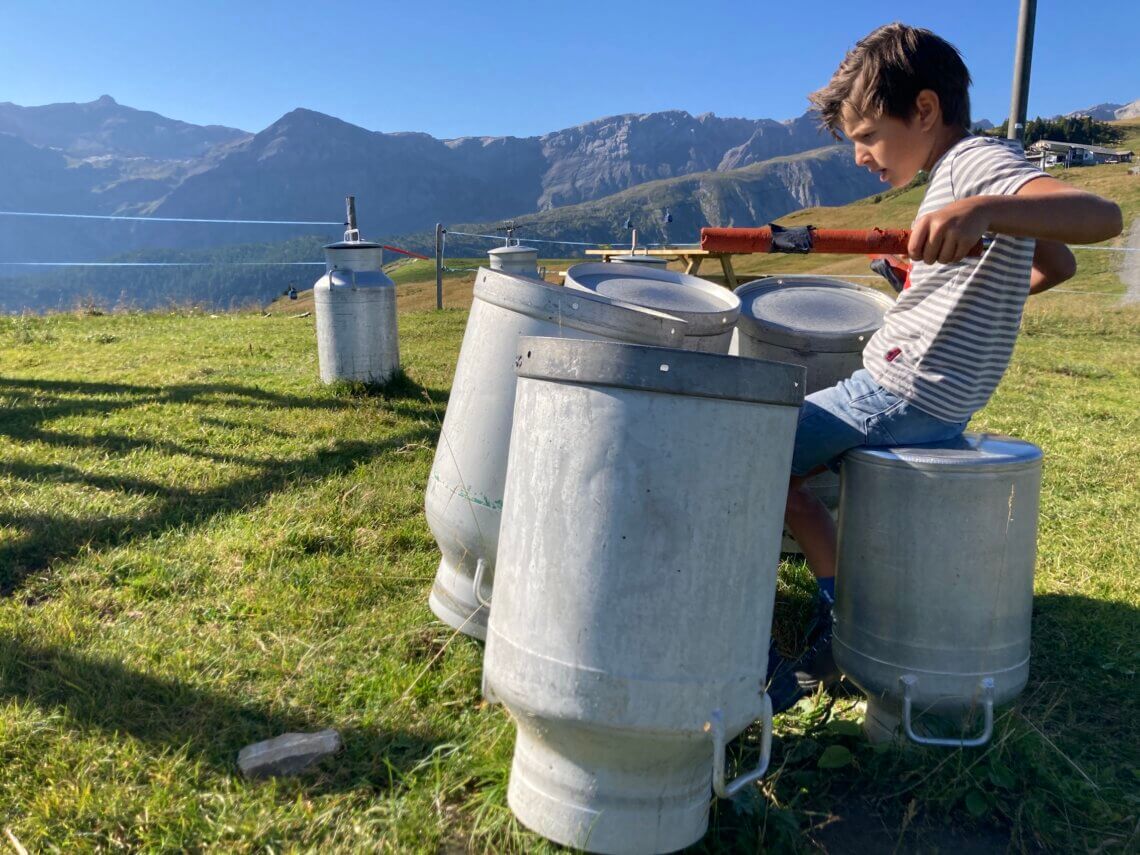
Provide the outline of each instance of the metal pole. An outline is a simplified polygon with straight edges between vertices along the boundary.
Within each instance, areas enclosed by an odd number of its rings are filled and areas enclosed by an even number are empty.
[[[1007,138],[1023,142],[1024,138],[1034,34],[1037,0],[1021,0],[1009,118],[1007,125]]]
[[[442,270],[442,245],[443,225],[437,222],[435,230],[435,255],[436,277],[436,305],[437,309],[443,309]]]

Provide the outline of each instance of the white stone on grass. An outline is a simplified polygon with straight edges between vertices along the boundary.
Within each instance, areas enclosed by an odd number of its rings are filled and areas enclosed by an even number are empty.
[[[247,778],[254,778],[296,774],[321,759],[340,751],[342,744],[339,733],[333,728],[314,733],[289,733],[247,746],[238,753],[238,764],[241,771]]]

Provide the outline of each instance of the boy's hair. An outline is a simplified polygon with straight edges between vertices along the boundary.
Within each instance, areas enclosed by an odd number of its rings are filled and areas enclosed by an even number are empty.
[[[878,28],[863,38],[847,54],[827,85],[808,97],[820,114],[822,123],[838,139],[845,105],[859,116],[874,118],[884,115],[906,120],[914,115],[917,95],[926,88],[938,94],[945,126],[958,126],[968,131],[970,127],[969,87],[971,78],[958,50],[952,45],[928,30],[896,22]]]

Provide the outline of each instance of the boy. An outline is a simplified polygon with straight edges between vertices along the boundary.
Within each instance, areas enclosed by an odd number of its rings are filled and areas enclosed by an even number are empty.
[[[827,86],[809,96],[824,124],[838,139],[840,130],[853,143],[855,160],[895,188],[907,184],[921,169],[929,172],[929,185],[912,230],[907,253],[913,261],[909,288],[902,292],[864,351],[864,368],[836,386],[808,396],[800,413],[785,520],[815,574],[819,590],[817,616],[808,632],[808,650],[794,666],[770,655],[771,697],[777,711],[788,708],[805,693],[838,677],[831,654],[831,618],[836,566],[836,530],[828,511],[803,483],[855,446],[926,444],[961,435],[973,413],[986,404],[1009,363],[1025,299],[1073,276],[1076,262],[1064,243],[1093,243],[1121,233],[1122,215],[1116,204],[1064,184],[1027,163],[1021,150],[999,139],[970,136],[969,74],[956,48],[929,31],[895,23],[875,30],[851,49]],[[992,236],[980,258],[967,255],[984,235]]]

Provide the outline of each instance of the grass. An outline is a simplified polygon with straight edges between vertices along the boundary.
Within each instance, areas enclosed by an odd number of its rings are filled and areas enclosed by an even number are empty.
[[[282,301],[263,313],[75,314],[0,319],[0,788],[0,825],[31,851],[555,851],[515,823],[504,800],[514,733],[508,715],[480,700],[481,645],[435,622],[425,603],[439,556],[421,513],[424,490],[466,316],[470,273],[448,276],[447,310],[434,313],[434,273],[408,265],[399,271],[402,358],[407,377],[381,390],[321,386],[317,379],[313,321],[301,303]],[[1136,558],[1140,534],[1140,479],[1135,469],[1140,401],[1140,311],[1110,299],[1059,295],[1033,301],[1009,373],[973,427],[1029,438],[1048,453],[1041,505],[1030,687],[1014,706],[1001,712],[992,746],[968,753],[871,748],[857,735],[861,706],[853,699],[812,698],[778,720],[773,770],[761,789],[713,807],[712,826],[699,851],[799,850],[901,844],[904,849],[1136,851],[1140,803],[1136,637],[1140,637]],[[238,749],[284,731],[339,728],[346,750],[297,778],[250,783],[236,773]],[[801,562],[780,567],[776,635],[793,647],[813,586]],[[1071,288],[1115,295],[1122,289],[1107,260],[1085,267]],[[879,202],[882,226],[906,221],[906,194]],[[748,732],[737,748],[740,764],[752,762],[759,734]],[[1094,170],[1072,171],[1072,181],[1099,181]],[[866,224],[857,204],[841,215]],[[1124,200],[1131,220],[1140,200]]]

